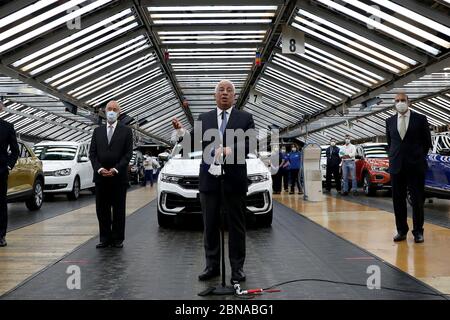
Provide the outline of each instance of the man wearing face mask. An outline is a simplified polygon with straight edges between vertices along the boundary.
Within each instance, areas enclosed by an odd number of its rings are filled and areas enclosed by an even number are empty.
[[[109,101],[105,109],[107,123],[96,128],[93,133],[90,148],[90,158],[94,171],[94,181],[96,185],[96,208],[100,232],[100,241],[96,248],[105,248],[110,246],[118,248],[122,248],[125,235],[125,219],[126,197],[128,182],[128,165],[132,157],[133,149],[133,135],[131,129],[119,123],[117,119],[120,113],[120,105],[115,101]]]
[[[339,147],[336,146],[336,139],[332,138],[330,141],[330,146],[326,150],[326,160],[327,158],[326,167],[326,191],[327,193],[331,192],[331,181],[332,177],[335,179],[336,190],[340,193],[341,189],[341,184],[339,170],[339,166],[341,162],[341,159],[339,155]]]
[[[432,144],[428,121],[425,116],[409,110],[409,101],[407,95],[403,93],[398,93],[395,98],[395,107],[398,113],[386,120],[386,133],[389,150],[389,170],[391,178],[393,203],[395,215],[397,234],[393,239],[395,242],[406,240],[406,236],[409,229],[407,222],[407,206],[406,199],[408,190],[410,191],[412,203],[413,215],[413,235],[416,243],[420,243],[424,242],[423,232],[424,216],[424,194],[425,174],[427,167],[426,156]]]
[[[343,194],[344,196],[348,195],[349,187],[349,175],[352,182],[351,190],[353,195],[357,195],[356,184],[356,164],[355,166],[356,147],[351,143],[350,136],[346,134],[345,139],[345,144],[340,151],[340,155],[342,159],[342,164],[343,186]]]

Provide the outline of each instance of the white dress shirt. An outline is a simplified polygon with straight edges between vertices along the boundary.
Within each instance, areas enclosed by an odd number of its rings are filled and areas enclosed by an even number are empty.
[[[112,124],[106,123],[106,134],[108,137],[108,133],[111,126],[112,126],[113,130],[112,128],[113,134],[111,135],[113,135],[117,126],[118,121],[117,121]],[[101,171],[105,169],[103,167],[99,169],[98,171],[99,175]],[[116,168],[112,168],[112,170],[114,170],[118,175],[118,170]]]
[[[341,160],[345,161],[348,161],[355,160],[356,152],[356,148],[353,144],[349,143],[348,145],[344,145],[342,148],[344,152],[344,155],[347,155],[351,158],[344,158]]]
[[[222,114],[221,114],[223,110],[218,107],[217,108],[217,113],[218,129],[220,130],[222,123]],[[227,123],[228,123],[230,115],[233,107],[231,107],[225,110],[226,114]]]
[[[400,134],[399,128],[400,130],[400,126],[401,118],[403,116],[405,117],[405,129],[406,127],[405,133],[405,135],[408,129],[411,112],[409,108],[408,110],[404,115],[402,115],[399,113],[397,113],[397,128]]]

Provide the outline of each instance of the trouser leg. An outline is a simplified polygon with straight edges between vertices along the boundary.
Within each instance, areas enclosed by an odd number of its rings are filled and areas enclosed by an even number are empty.
[[[126,211],[126,198],[127,190],[126,185],[122,184],[115,184],[114,189],[112,193],[113,198],[112,205],[113,209],[112,232],[112,241],[123,241],[125,238],[125,233]]]
[[[424,172],[418,172],[417,170],[412,174],[407,174],[407,187],[410,191],[412,205],[413,217],[413,229],[412,231],[414,235],[423,234],[424,216],[424,194],[425,176]]]
[[[409,229],[407,222],[407,205],[406,201],[407,191],[407,180],[406,173],[402,171],[396,174],[391,174],[392,194],[393,202],[395,217],[396,226],[398,233],[402,234],[406,234]]]
[[[8,222],[7,203],[7,188],[8,174],[4,173],[6,174],[0,174],[0,238],[6,236]]]
[[[112,198],[110,192],[111,188],[109,183],[96,183],[96,211],[99,224],[100,238],[100,242],[111,242],[112,239],[111,218]]]
[[[202,211],[204,226],[204,244],[206,263],[207,267],[215,268],[219,268],[220,260],[220,210],[220,196],[216,193],[207,193],[201,192],[200,196]]]
[[[225,211],[228,223],[229,237],[228,241],[229,247],[229,257],[232,270],[243,268],[246,252],[246,240],[245,211],[245,195],[237,194],[226,194]]]

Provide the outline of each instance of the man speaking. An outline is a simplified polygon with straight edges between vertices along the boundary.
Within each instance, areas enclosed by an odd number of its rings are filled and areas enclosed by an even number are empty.
[[[216,85],[215,96],[217,108],[200,115],[198,121],[193,128],[195,132],[201,124],[203,159],[200,167],[199,180],[200,178],[199,189],[204,225],[204,243],[206,262],[206,268],[199,276],[200,282],[220,275],[220,208],[224,205],[229,233],[229,256],[232,272],[231,281],[246,281],[246,276],[243,270],[246,252],[245,201],[248,188],[247,173],[245,158],[249,151],[249,146],[253,137],[235,137],[227,142],[228,132],[250,132],[254,130],[254,122],[251,114],[232,107],[235,101],[235,88],[233,82],[226,80],[222,80]],[[206,160],[204,155],[211,155],[216,159],[221,155],[225,155],[225,163],[223,167],[224,175],[218,174],[217,166]],[[211,129],[219,133],[221,146],[211,147],[206,138]],[[174,118],[171,123],[176,130],[177,137],[182,140],[186,132],[178,119]],[[221,184],[223,178],[224,197],[222,199]],[[242,162],[236,159],[245,152]],[[189,136],[193,142],[194,131]]]

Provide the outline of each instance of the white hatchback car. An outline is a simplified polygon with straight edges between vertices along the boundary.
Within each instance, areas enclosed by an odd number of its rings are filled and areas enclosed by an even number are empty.
[[[95,186],[93,182],[93,169],[88,156],[89,150],[89,142],[52,141],[50,142],[45,141],[34,145],[33,149],[38,158],[42,161],[45,180],[44,193],[49,194],[63,193],[67,194],[69,200],[74,200],[79,199],[80,191],[84,189],[89,189],[94,190]]]
[[[202,155],[201,151],[193,152],[189,154],[189,158],[182,158],[180,153],[181,148],[178,146],[173,149],[170,159],[161,170],[158,179],[158,197],[157,201],[158,215],[158,222],[161,227],[168,227],[173,224],[177,216],[201,215],[201,207],[199,197],[199,169]],[[248,188],[246,203],[246,209],[247,217],[254,217],[259,225],[264,226],[271,226],[273,214],[272,193],[272,179],[269,170],[262,160],[254,157],[247,160]]]

